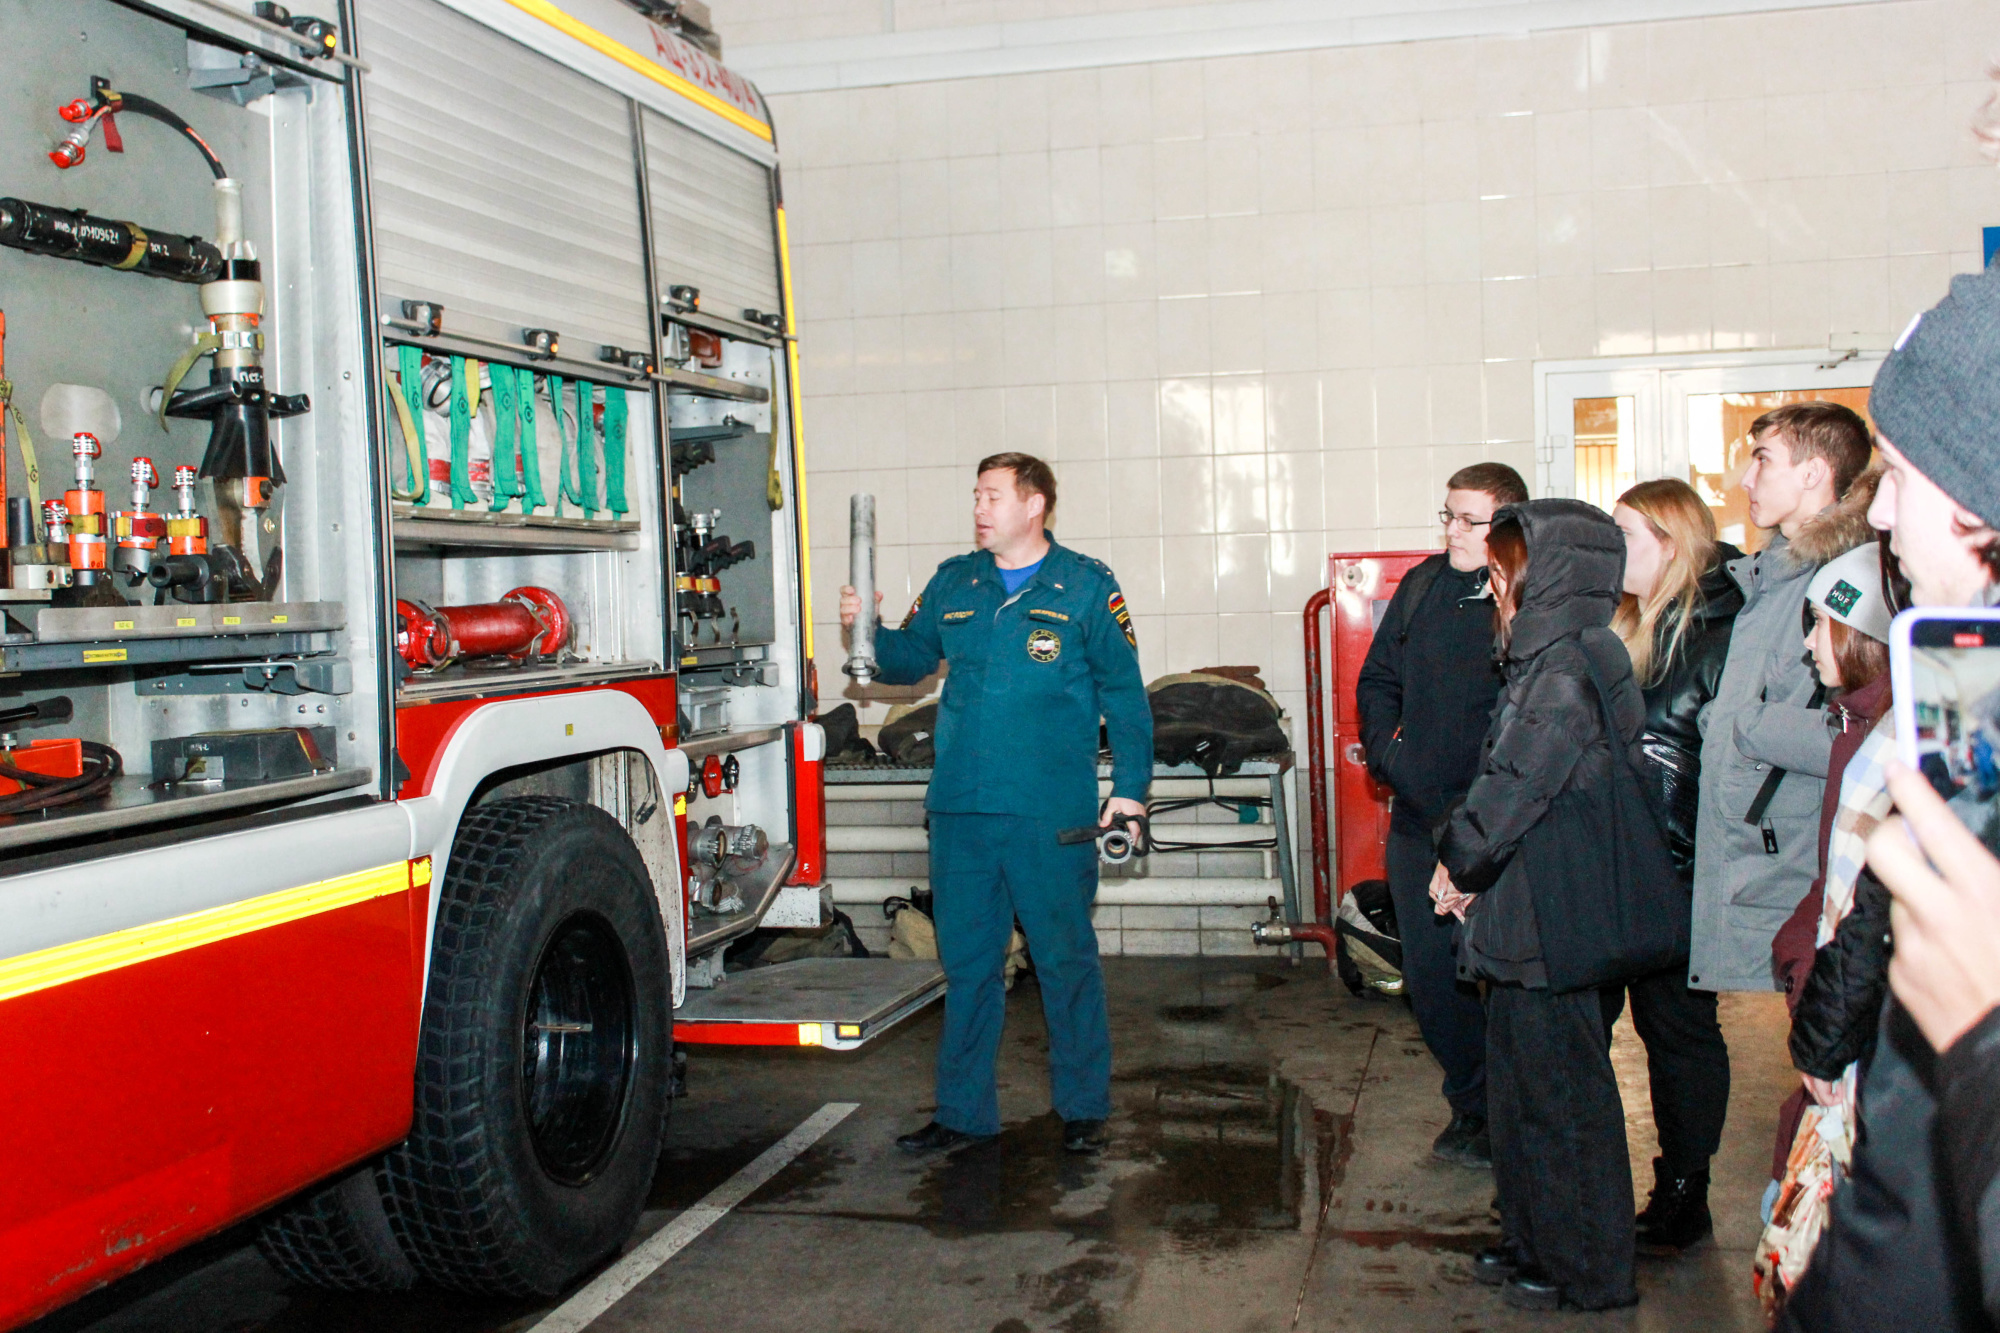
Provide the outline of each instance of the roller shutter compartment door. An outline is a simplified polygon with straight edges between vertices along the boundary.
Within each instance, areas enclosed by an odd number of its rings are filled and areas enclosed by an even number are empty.
[[[443,302],[446,330],[516,342],[523,328],[555,328],[571,355],[591,360],[599,343],[642,349],[651,346],[635,156],[627,101],[568,68],[431,0],[358,0],[357,37],[373,71],[364,78],[377,278],[385,314],[397,314],[404,298]]]
[[[738,319],[747,308],[771,314],[782,311],[770,169],[763,165],[664,116],[646,110],[643,120],[660,300],[673,285],[698,287],[703,311]]]

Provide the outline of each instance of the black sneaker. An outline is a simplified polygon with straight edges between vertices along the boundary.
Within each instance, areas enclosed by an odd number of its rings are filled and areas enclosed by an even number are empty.
[[[1656,1182],[1646,1206],[1635,1218],[1636,1244],[1640,1252],[1657,1257],[1675,1257],[1713,1234],[1713,1222],[1707,1199],[1710,1173],[1706,1170],[1675,1177],[1660,1157],[1654,1163]]]
[[[1509,1246],[1501,1245],[1481,1250],[1471,1260],[1471,1272],[1475,1281],[1488,1286],[1501,1286],[1516,1275],[1524,1265],[1514,1249]]]
[[[1502,1293],[1504,1303],[1515,1308],[1540,1311],[1555,1311],[1564,1307],[1563,1289],[1545,1271],[1534,1265],[1522,1265],[1505,1282]]]
[[[1546,1271],[1535,1265],[1522,1265],[1514,1276],[1507,1280],[1502,1290],[1503,1303],[1515,1308],[1536,1311],[1598,1311],[1626,1308],[1637,1304],[1639,1299],[1636,1287],[1608,1298],[1578,1299],[1554,1280]]]
[[[1065,1122],[1062,1142],[1063,1150],[1068,1153],[1083,1155],[1097,1155],[1102,1153],[1109,1144],[1104,1119],[1082,1119]]]
[[[943,1151],[949,1152],[969,1145],[991,1141],[998,1135],[973,1135],[944,1126],[934,1120],[919,1130],[899,1137],[895,1141],[898,1148],[908,1153],[920,1155]]]
[[[1467,1167],[1490,1169],[1492,1163],[1490,1137],[1485,1117],[1455,1112],[1450,1123],[1433,1143],[1433,1156],[1440,1160]]]

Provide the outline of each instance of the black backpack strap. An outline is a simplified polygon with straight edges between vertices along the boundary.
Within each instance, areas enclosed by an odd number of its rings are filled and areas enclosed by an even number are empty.
[[[1762,824],[1767,809],[1789,771],[1782,768],[1773,768],[1761,786],[1744,817],[1744,823],[1754,827]],[[1805,706],[1809,709],[1818,708],[1824,704],[1827,694],[1827,687],[1822,683],[1818,683]],[[1774,839],[1766,838],[1768,851],[1776,851]]]
[[[1632,760],[1631,749],[1620,733],[1608,690],[1597,665],[1587,646],[1579,643],[1589,674],[1598,696],[1608,744],[1613,754],[1613,784],[1618,782],[1618,774],[1623,773],[1628,782],[1640,783],[1640,775]],[[1664,812],[1660,810],[1654,800],[1647,798],[1640,802],[1652,817],[1655,825],[1665,837]]]

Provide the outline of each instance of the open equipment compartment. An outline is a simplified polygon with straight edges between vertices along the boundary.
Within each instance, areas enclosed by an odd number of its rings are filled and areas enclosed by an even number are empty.
[[[32,0],[0,0],[0,29],[10,33],[10,74],[0,91],[0,311],[4,313],[4,372],[18,416],[5,424],[5,483],[11,511],[0,654],[0,729],[22,767],[53,737],[79,741],[85,784],[43,810],[19,810],[26,793],[1,798],[0,854],[243,809],[380,788],[386,730],[381,710],[377,467],[370,442],[345,65],[303,60],[296,46],[115,0],[73,0],[61,25],[42,21]]]

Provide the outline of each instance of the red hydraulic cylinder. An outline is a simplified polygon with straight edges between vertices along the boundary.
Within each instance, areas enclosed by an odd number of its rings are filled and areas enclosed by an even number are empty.
[[[400,598],[396,604],[398,620],[396,651],[414,670],[433,670],[458,659],[503,657],[518,661],[552,655],[569,644],[571,624],[566,606],[554,592],[531,585],[511,590],[495,603],[434,607]]]

